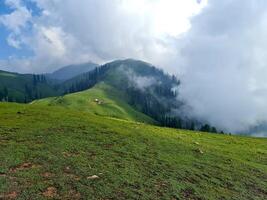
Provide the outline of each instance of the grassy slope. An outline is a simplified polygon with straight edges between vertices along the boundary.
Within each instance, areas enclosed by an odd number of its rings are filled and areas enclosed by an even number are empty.
[[[238,199],[267,199],[267,140],[263,139],[202,133],[162,128],[128,121],[123,121],[94,115],[87,112],[79,112],[61,107],[40,105],[25,105],[0,103],[0,197],[15,196],[19,199],[43,199],[45,195],[49,195],[55,199]],[[93,175],[98,175],[99,179],[87,179]]]
[[[151,123],[155,123],[153,119],[135,110],[125,102],[125,98],[119,91],[114,88],[103,83],[99,83],[94,87],[88,90],[59,97],[55,97],[39,100],[32,103],[34,104],[54,106],[60,106],[71,109],[75,110],[84,111],[101,116],[105,116],[122,119],[135,121]],[[99,104],[94,99],[98,99],[103,103]]]

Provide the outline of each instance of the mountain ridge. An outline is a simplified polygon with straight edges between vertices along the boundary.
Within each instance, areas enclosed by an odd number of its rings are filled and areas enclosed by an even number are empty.
[[[59,80],[60,81],[64,81],[72,78],[78,75],[88,72],[92,70],[96,67],[100,65],[97,64],[92,62],[87,62],[85,63],[79,64],[75,64],[69,65],[62,67],[55,71],[49,74],[46,74],[47,77],[51,79]]]

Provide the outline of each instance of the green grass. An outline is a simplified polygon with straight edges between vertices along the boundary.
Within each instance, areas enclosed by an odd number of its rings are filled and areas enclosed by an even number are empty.
[[[75,109],[67,109],[63,106],[51,106],[36,104],[26,105],[21,104],[0,103],[0,199],[14,196],[18,199],[45,199],[47,188],[53,191],[50,195],[52,199],[205,199],[267,199],[267,140],[263,139],[196,132],[163,128],[131,121],[123,121],[93,114],[86,111],[75,111]],[[99,179],[87,179],[96,174]]]
[[[97,115],[115,118],[134,121],[150,123],[156,123],[153,119],[134,109],[125,102],[125,97],[119,91],[112,87],[102,82],[98,84],[92,88],[81,92],[70,94],[64,96],[48,98],[35,101],[31,104],[36,104],[50,106],[59,106],[70,109],[75,110],[88,112]],[[94,101],[98,98],[98,102]]]

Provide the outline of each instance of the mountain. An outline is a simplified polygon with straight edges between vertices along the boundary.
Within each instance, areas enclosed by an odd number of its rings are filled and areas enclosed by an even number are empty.
[[[109,111],[114,113],[118,106],[126,112],[130,111],[116,99],[108,97],[105,101],[109,101],[107,105],[91,105],[93,98],[98,97],[102,100],[107,95],[101,92],[105,86],[96,86],[96,88],[80,93],[68,95],[62,100],[58,99],[50,99],[50,105],[38,103],[28,104],[0,103],[0,199],[152,199],[236,199],[241,200],[252,199],[265,200],[267,193],[267,168],[266,164],[267,152],[267,139],[213,134],[166,128],[136,122],[132,119],[126,120],[120,120],[108,116]],[[89,110],[95,110],[104,109],[95,114]],[[123,111],[120,116],[127,116]],[[92,108],[97,106],[101,108]],[[132,116],[129,112],[128,116]]]
[[[84,73],[88,72],[92,70],[99,65],[96,64],[91,62],[89,62],[87,63],[73,65],[69,65],[61,68],[50,74],[47,74],[47,78],[48,77],[51,79],[60,80],[58,81],[63,81],[67,80]]]
[[[184,104],[179,97],[179,89],[180,81],[175,77],[165,73],[161,70],[150,64],[139,60],[128,59],[126,60],[118,60],[101,66],[87,73],[78,76],[65,82],[61,86],[61,90],[65,91],[65,93],[69,93],[81,91],[91,87],[100,82],[104,82],[120,91],[123,95],[125,101],[139,111],[149,116],[160,123],[163,126],[190,129],[201,128],[201,123],[186,116],[182,111],[182,107]],[[216,130],[213,127],[206,131]]]

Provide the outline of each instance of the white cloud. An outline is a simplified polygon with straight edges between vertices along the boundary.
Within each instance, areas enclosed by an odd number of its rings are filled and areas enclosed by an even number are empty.
[[[27,24],[27,23],[31,18],[31,13],[27,8],[22,5],[21,4],[19,0],[6,0],[6,4],[15,9],[12,13],[3,15],[0,16],[0,24],[1,24],[8,28],[8,29],[16,34],[19,34],[21,29],[24,28]]]
[[[21,47],[21,41],[20,40],[16,38],[16,34],[13,33],[9,35],[7,39],[7,43],[11,46],[18,49]]]

